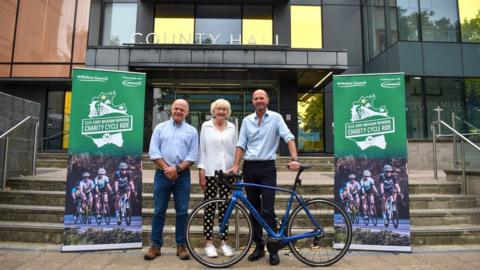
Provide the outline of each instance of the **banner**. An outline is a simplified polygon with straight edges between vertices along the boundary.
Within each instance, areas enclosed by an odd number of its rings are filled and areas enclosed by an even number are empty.
[[[145,86],[145,74],[138,73],[74,68],[72,79],[72,90],[69,153],[67,172],[63,251],[69,251],[138,248],[142,248],[142,219],[141,212],[143,133]]]
[[[335,191],[335,200],[344,206],[352,221],[353,233],[352,249],[411,252],[411,246],[409,212],[407,161],[407,150],[404,73],[397,74],[370,74],[334,76],[333,82],[334,112]]]

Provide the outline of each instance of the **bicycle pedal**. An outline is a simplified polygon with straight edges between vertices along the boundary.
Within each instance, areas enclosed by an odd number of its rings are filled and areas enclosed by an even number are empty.
[[[288,244],[281,238],[266,238],[265,243],[266,241],[267,249],[270,252],[274,252],[274,253],[283,248]]]

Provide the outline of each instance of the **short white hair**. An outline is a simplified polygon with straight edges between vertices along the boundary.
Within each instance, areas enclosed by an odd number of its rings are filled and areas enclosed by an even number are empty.
[[[212,116],[215,116],[214,111],[215,108],[219,107],[223,107],[227,108],[227,118],[230,117],[231,113],[231,107],[229,101],[228,101],[224,99],[220,98],[211,103],[211,112]]]

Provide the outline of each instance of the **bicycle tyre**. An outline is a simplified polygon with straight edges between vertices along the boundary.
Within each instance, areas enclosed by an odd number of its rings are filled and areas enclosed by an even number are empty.
[[[370,218],[372,222],[373,225],[376,226],[377,226],[378,221],[377,218],[377,213],[376,211],[375,204],[369,204],[369,210]]]
[[[324,227],[325,230],[324,235],[320,240],[316,237],[299,239],[295,241],[289,242],[290,249],[295,257],[304,264],[316,267],[322,267],[331,265],[339,261],[345,255],[349,248],[352,241],[352,226],[350,218],[343,208],[338,203],[327,199],[317,198],[306,201],[305,204],[308,208],[311,214],[316,218],[318,222],[323,224],[323,226],[332,226],[329,233],[328,228]],[[293,236],[292,230],[296,231],[300,230],[309,232],[310,230],[305,230],[304,222],[300,221],[298,227],[292,229],[293,225],[297,218],[302,219],[296,216],[301,212],[305,213],[301,204],[294,209],[288,222],[287,231],[288,236]],[[343,242],[343,246],[339,245],[340,249],[336,250],[334,240],[338,240]],[[307,258],[303,251],[314,253],[313,259]],[[326,260],[322,260],[322,256],[327,256],[332,255],[333,257]],[[320,254],[314,250],[325,250],[324,254]],[[304,246],[301,250],[294,245]],[[343,226],[335,226],[335,224],[342,224],[346,224]],[[318,257],[321,261],[312,261]],[[332,239],[328,237],[333,236]],[[312,244],[309,243],[313,240]]]
[[[386,216],[384,222],[385,227],[388,227],[390,222],[390,211],[391,211],[388,200],[385,203],[385,208]]]
[[[110,223],[110,217],[111,219],[110,215],[109,206],[107,202],[104,207],[105,209],[105,213],[103,213],[104,215],[106,225],[109,225]]]
[[[362,212],[360,214],[362,218],[365,225],[368,226],[369,224],[370,219],[368,213],[365,213],[362,209]],[[368,210],[368,205],[367,207],[367,212]],[[363,210],[363,205],[362,208]]]
[[[393,209],[392,210],[392,225],[395,227],[393,228],[398,228],[399,222],[399,218],[398,205],[396,201],[392,204]]]
[[[131,224],[132,215],[131,210],[131,205],[129,200],[126,200],[125,205],[125,214],[124,216],[126,224],[129,225]]]
[[[219,208],[218,206],[223,203],[228,206],[231,200],[224,198],[215,198],[203,202],[194,209],[192,211],[188,218],[186,228],[186,245],[190,254],[196,261],[205,266],[212,268],[227,268],[237,263],[246,256],[252,244],[253,238],[253,228],[251,219],[248,210],[238,203],[235,206],[234,210],[229,218],[229,235],[233,236],[231,228],[236,225],[234,220],[230,221],[230,218],[234,218],[235,210],[238,210],[239,216],[241,215],[238,220],[239,222],[238,226],[240,230],[248,230],[247,233],[242,233],[239,246],[242,249],[234,250],[234,254],[232,257],[220,256],[213,258],[205,256],[203,247],[205,240],[205,226],[204,213],[208,206],[213,207],[215,213]],[[214,224],[213,229],[212,241],[216,241],[220,234],[219,230],[220,224]],[[218,215],[213,215],[214,222],[218,219]],[[200,226],[203,230],[199,228]]]

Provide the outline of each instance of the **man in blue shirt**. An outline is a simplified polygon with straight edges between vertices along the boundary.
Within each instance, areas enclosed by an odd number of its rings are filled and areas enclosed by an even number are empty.
[[[186,246],[185,232],[191,187],[191,180],[189,167],[196,161],[198,149],[198,134],[195,128],[184,121],[189,111],[188,102],[182,99],[176,99],[172,105],[171,114],[171,119],[157,125],[152,134],[149,151],[150,159],[158,166],[155,174],[153,191],[154,201],[154,213],[152,219],[152,228],[151,239],[152,245],[147,253],[145,254],[144,259],[151,260],[161,255],[161,247],[163,243],[163,239],[162,235],[165,222],[165,216],[171,194],[173,194],[176,214],[176,220],[175,237],[177,245],[177,256],[183,260],[188,260],[189,256]]]
[[[300,165],[297,154],[294,137],[288,128],[281,115],[267,109],[269,98],[266,92],[262,89],[258,89],[253,93],[252,102],[255,109],[255,113],[249,115],[243,120],[236,149],[234,167],[229,170],[238,173],[240,161],[243,157],[244,161],[242,170],[245,182],[272,186],[276,186],[276,174],[275,159],[280,137],[287,143],[290,152],[291,160],[288,165],[290,170],[298,170]],[[247,187],[246,190],[248,199],[269,225],[274,229],[275,223],[275,215],[274,211],[275,195],[275,191],[270,189],[263,189],[251,187]],[[265,245],[262,228],[256,220],[252,218],[254,227],[253,238],[257,246],[254,251],[248,258],[251,262],[257,260],[265,256]],[[270,255],[270,264],[275,265],[279,264],[278,250],[270,249],[267,245]]]

